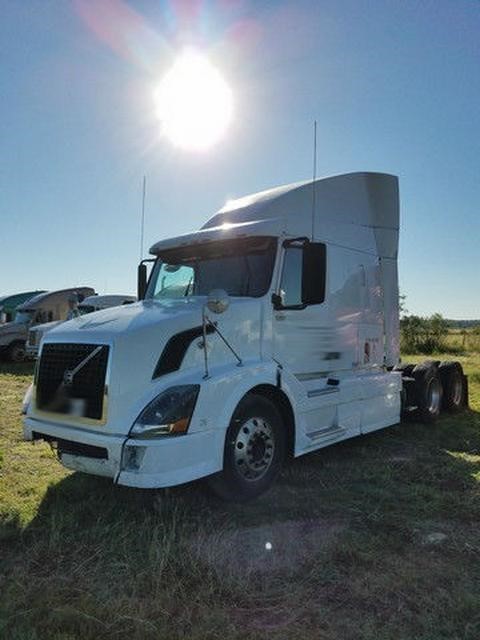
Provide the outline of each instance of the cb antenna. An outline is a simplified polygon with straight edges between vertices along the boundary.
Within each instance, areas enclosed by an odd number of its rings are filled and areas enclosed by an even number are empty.
[[[312,193],[312,204],[311,227],[311,233],[312,241],[314,241],[315,221],[316,190],[316,186],[315,181],[316,181],[317,165],[317,122],[315,119],[314,124],[314,129],[313,152],[313,170]]]
[[[140,250],[140,263],[143,259],[144,243],[144,234],[145,212],[145,207],[146,185],[146,176],[143,176],[142,202],[141,219],[141,227]]]

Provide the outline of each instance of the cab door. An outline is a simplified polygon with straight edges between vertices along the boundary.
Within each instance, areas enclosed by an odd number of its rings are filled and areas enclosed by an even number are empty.
[[[339,433],[338,403],[341,389],[328,378],[335,371],[340,354],[336,350],[334,329],[329,320],[328,305],[326,301],[327,264],[326,245],[303,238],[284,241],[281,273],[277,291],[273,298],[273,356],[296,380],[296,386],[301,389],[299,402],[305,428],[305,442],[301,448],[314,447],[322,438]]]
[[[292,373],[301,381],[324,373],[330,368],[325,363],[332,356],[331,351],[330,330],[325,306],[326,272],[326,248],[324,244],[311,242],[307,239],[293,239],[284,242],[280,280],[276,293],[273,297],[273,344],[274,358]]]

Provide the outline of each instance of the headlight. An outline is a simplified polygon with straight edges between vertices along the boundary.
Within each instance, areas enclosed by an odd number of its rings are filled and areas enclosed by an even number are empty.
[[[155,398],[142,412],[135,422],[131,430],[131,435],[140,438],[154,438],[160,436],[182,434],[187,432],[200,388],[199,385],[180,385],[168,389]]]
[[[24,396],[24,398],[22,404],[22,414],[24,415],[26,414],[32,398],[33,388],[33,384],[30,384]]]

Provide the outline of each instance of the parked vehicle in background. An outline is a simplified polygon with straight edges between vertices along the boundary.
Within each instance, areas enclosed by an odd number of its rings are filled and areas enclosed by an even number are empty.
[[[10,322],[14,320],[17,307],[28,301],[30,299],[35,296],[46,292],[43,290],[19,293],[0,297],[0,325]]]
[[[145,263],[138,268],[139,303],[100,312],[54,328],[43,339],[34,386],[24,400],[24,439],[45,440],[56,446],[60,462],[70,469],[105,476],[122,485],[147,488],[166,487],[208,476],[211,487],[221,496],[234,500],[253,499],[272,484],[287,455],[299,456],[343,440],[397,424],[405,413],[432,423],[443,409],[462,409],[467,399],[466,379],[459,364],[427,362],[416,366],[399,363],[399,310],[397,264],[399,221],[398,179],[392,175],[361,172],[285,186],[230,202],[197,232],[157,242],[149,251],[156,257],[147,285]]]
[[[107,294],[103,295],[96,295],[85,298],[78,306],[78,308],[82,315],[88,313],[108,308],[130,304],[137,301],[137,296],[117,294]]]
[[[82,316],[102,309],[134,303],[137,299],[136,296],[115,294],[110,294],[106,295],[94,295],[86,297],[82,302],[78,304],[78,310]],[[65,321],[65,319],[42,324],[31,327],[28,332],[28,337],[26,345],[26,356],[30,359],[36,359],[43,336],[55,327]]]
[[[77,287],[42,293],[31,298],[17,308],[15,320],[0,327],[0,353],[13,362],[20,362],[24,360],[29,328],[35,325],[51,321],[64,319],[68,311],[68,300],[72,293],[77,293],[82,299],[95,293],[94,289],[90,287]]]

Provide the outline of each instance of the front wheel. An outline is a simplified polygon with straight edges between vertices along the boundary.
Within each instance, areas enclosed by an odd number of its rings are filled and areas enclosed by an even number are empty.
[[[7,356],[10,361],[14,363],[19,363],[24,361],[26,356],[25,347],[25,342],[17,341],[10,345],[7,351]]]
[[[246,396],[239,404],[233,416],[226,435],[223,470],[209,479],[210,486],[221,498],[233,501],[242,502],[255,498],[270,487],[281,468],[284,460],[286,447],[285,428],[281,414],[273,403],[263,396],[252,394]]]

